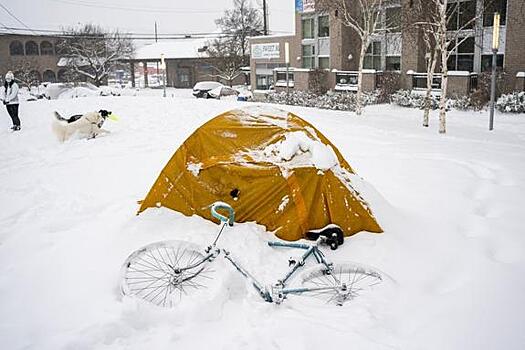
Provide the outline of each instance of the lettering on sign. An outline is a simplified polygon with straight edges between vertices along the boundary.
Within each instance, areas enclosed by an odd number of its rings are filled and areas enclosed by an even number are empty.
[[[253,44],[251,47],[251,58],[254,59],[263,59],[280,58],[280,56],[279,43],[267,43],[265,44]]]

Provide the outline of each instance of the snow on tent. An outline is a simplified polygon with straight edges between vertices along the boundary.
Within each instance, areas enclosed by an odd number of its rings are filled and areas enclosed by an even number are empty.
[[[203,125],[184,142],[166,165],[141,205],[139,213],[150,207],[167,207],[189,216],[196,214],[212,221],[210,205],[216,201],[223,201],[235,208],[237,222],[255,222],[263,225],[281,239],[294,240],[304,238],[307,231],[321,228],[329,224],[338,224],[347,236],[363,230],[373,232],[382,232],[367,203],[352,183],[361,181],[331,142],[310,124],[293,114],[278,110],[259,107],[250,107],[223,113]]]

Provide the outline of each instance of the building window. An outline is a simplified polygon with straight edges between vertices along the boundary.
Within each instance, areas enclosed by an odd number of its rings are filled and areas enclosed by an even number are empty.
[[[11,42],[9,47],[10,49],[10,54],[11,56],[24,55],[24,49],[23,45],[20,41],[16,41],[16,40]]]
[[[315,28],[314,22],[314,18],[303,18],[302,21],[302,38],[305,39],[313,39],[315,34],[314,28]]]
[[[397,33],[401,32],[401,7],[390,7],[392,8],[387,8],[385,12],[386,13],[385,18],[386,16],[386,27],[388,31],[393,33]]]
[[[314,68],[315,66],[315,46],[313,45],[303,45],[302,48],[302,67],[305,68]]]
[[[492,55],[482,55],[481,58],[481,71],[491,71],[492,69]],[[504,55],[502,54],[497,54],[496,63],[496,67],[501,69],[504,65]]]
[[[507,0],[485,0],[484,6],[483,23],[484,27],[489,27],[493,26],[493,21],[495,11],[496,12],[500,13],[500,25],[506,25]]]
[[[39,48],[37,44],[33,41],[27,41],[25,45],[25,49],[26,55],[31,56],[39,55]]]
[[[318,37],[329,37],[329,17],[328,15],[318,16]]]
[[[56,76],[54,72],[50,70],[45,70],[43,74],[43,81],[45,82],[56,83]]]
[[[447,15],[448,19],[447,28],[449,30],[457,30],[470,29],[474,28],[476,13],[476,0],[456,0],[452,1],[449,1],[447,5]]]
[[[367,50],[366,51],[364,59],[364,68],[367,69],[372,69],[381,70],[381,42],[379,41],[375,41],[370,43]]]
[[[401,70],[400,61],[401,63],[400,56],[387,56],[386,59],[386,70],[389,71],[399,71]]]
[[[256,77],[256,89],[259,90],[268,90],[272,88],[274,84],[273,77],[272,75],[261,75],[257,74]]]
[[[336,73],[336,84],[341,85],[357,85],[358,81],[358,76],[357,74],[349,73]]]
[[[188,68],[181,68],[177,70],[177,75],[178,85],[181,87],[190,87],[190,73]]]
[[[474,55],[475,37],[470,37],[465,40],[463,38],[459,38],[458,41],[462,41],[457,48],[450,56],[447,65],[449,70],[467,71],[472,72],[474,63]],[[451,45],[455,45],[454,41]]]
[[[319,68],[324,69],[329,69],[330,67],[330,58],[328,57],[318,57],[318,63]]]
[[[276,73],[276,77],[275,86],[278,87],[286,87],[287,85],[286,80],[287,82],[286,75],[286,71],[277,71]],[[288,86],[290,87],[294,87],[294,76],[293,72],[290,71],[288,75]]]
[[[425,73],[421,74],[414,74],[412,77],[412,87],[415,89],[427,89],[427,75],[428,74]],[[439,75],[434,75],[432,81],[432,85],[431,83],[432,88],[437,90],[441,89],[441,85],[442,77]]]
[[[280,71],[276,72],[276,77],[277,81],[286,81],[286,71]],[[288,77],[289,81],[293,81],[294,79],[294,77],[293,72],[289,72]]]
[[[40,51],[41,55],[54,55],[54,53],[53,44],[47,41],[43,41],[40,45]]]

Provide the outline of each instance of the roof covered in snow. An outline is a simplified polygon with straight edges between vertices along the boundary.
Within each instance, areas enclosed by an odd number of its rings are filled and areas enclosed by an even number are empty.
[[[137,49],[134,59],[137,60],[159,60],[162,53],[166,59],[189,58],[204,57],[206,53],[198,51],[203,49],[211,39],[205,38],[194,39],[188,38],[190,39],[180,39],[163,41],[147,45]]]

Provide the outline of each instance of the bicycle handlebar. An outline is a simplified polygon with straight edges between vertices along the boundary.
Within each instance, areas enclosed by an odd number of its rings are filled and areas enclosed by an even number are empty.
[[[234,221],[235,217],[234,209],[228,204],[223,202],[216,202],[211,205],[211,212],[212,216],[219,220],[222,223],[228,222],[229,226],[233,226]],[[220,209],[227,210],[228,212],[228,217],[225,216],[219,213],[217,210],[222,210]]]

